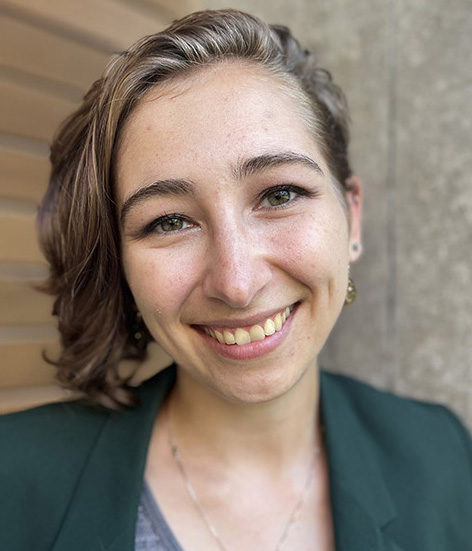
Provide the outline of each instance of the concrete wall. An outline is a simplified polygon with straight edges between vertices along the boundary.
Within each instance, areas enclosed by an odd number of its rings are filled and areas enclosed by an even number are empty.
[[[269,22],[287,24],[306,47],[318,53],[321,62],[329,69],[347,94],[351,108],[353,128],[352,155],[354,167],[363,180],[365,193],[364,256],[352,271],[360,294],[356,304],[344,312],[323,354],[323,363],[333,369],[347,373],[398,393],[448,404],[472,427],[472,181],[470,160],[472,156],[472,8],[470,0],[311,0],[283,1],[233,0],[231,7],[250,11]],[[209,8],[229,7],[220,0],[205,0]]]

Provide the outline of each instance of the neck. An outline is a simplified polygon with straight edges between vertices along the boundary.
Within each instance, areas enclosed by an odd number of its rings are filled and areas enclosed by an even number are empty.
[[[201,385],[181,370],[178,373],[176,385],[169,399],[166,410],[166,414],[181,447],[222,462],[229,466],[237,464],[252,469],[262,467],[266,469],[269,464],[276,470],[284,470],[312,453],[313,446],[317,447],[321,442],[318,410],[319,402],[319,374],[315,364],[290,391],[279,397],[268,402],[254,404],[238,403],[227,401]]]

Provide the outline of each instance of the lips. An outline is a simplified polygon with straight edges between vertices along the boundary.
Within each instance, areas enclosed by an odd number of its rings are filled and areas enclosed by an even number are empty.
[[[225,327],[221,327],[199,326],[199,328],[221,344],[231,345],[235,344],[241,346],[254,342],[261,341],[277,332],[281,331],[287,319],[293,310],[294,304],[272,316],[260,321],[260,322],[249,327],[237,327],[233,328]]]

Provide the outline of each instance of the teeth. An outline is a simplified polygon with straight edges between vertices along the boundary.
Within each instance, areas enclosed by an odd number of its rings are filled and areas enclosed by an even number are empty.
[[[279,313],[275,316],[274,321],[275,329],[276,331],[280,331],[282,328],[283,321],[282,320],[282,315]]]
[[[223,334],[218,331],[214,331],[216,339],[222,344],[226,342],[225,341]]]
[[[264,325],[264,332],[266,336],[269,336],[275,333],[275,325],[272,319],[268,318],[270,319],[267,319]]]
[[[236,344],[240,346],[253,342],[265,340],[264,339],[268,336],[272,335],[282,329],[283,325],[293,309],[293,307],[287,307],[284,311],[276,314],[273,319],[269,318],[264,322],[263,327],[261,325],[257,324],[251,327],[249,331],[242,328],[237,328],[233,333],[226,329],[223,333],[219,331],[203,327],[204,331],[220,343],[230,345]]]
[[[261,341],[265,339],[265,334],[263,328],[259,325],[254,325],[250,330],[249,332],[250,336],[252,342],[257,341]]]
[[[226,344],[231,345],[236,343],[234,335],[229,331],[224,331],[224,340]]]
[[[282,323],[284,323],[289,316],[291,312],[291,308],[289,307],[287,307],[281,315],[282,317]]]
[[[251,338],[249,333],[246,330],[239,328],[235,330],[235,340],[237,345],[242,345],[247,344],[251,342]]]

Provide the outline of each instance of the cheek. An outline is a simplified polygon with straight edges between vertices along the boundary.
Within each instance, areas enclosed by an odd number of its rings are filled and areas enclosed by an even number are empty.
[[[272,243],[272,249],[290,273],[305,285],[310,286],[314,283],[320,283],[343,277],[346,271],[348,263],[348,231],[345,216],[327,216],[318,215],[305,218],[302,225],[292,226],[273,238]]]
[[[193,283],[192,275],[196,274],[193,255],[160,249],[145,248],[137,250],[123,252],[123,261],[125,276],[139,310],[146,320],[157,315],[165,316],[178,311],[193,288]]]

